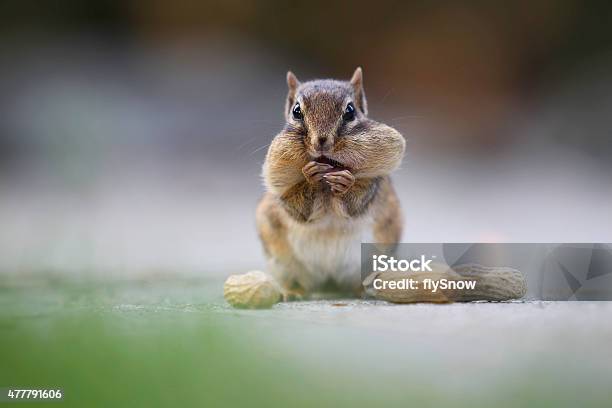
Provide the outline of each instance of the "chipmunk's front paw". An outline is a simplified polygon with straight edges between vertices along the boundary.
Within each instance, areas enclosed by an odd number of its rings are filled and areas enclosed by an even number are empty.
[[[302,168],[302,171],[307,181],[312,184],[317,183],[323,179],[324,174],[332,168],[332,166],[328,164],[314,161],[311,161]]]
[[[341,170],[343,171],[332,172],[324,174],[323,177],[327,183],[331,186],[332,193],[339,196],[347,193],[355,182],[355,178],[353,174],[348,170]]]

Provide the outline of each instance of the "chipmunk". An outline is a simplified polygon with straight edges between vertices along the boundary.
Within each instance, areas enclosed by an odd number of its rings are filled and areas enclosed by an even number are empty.
[[[403,222],[399,202],[389,176],[400,164],[405,150],[405,140],[397,130],[369,118],[361,68],[357,68],[350,81],[316,80],[300,83],[292,72],[287,73],[288,93],[285,106],[286,123],[283,130],[275,136],[268,150],[263,168],[264,183],[267,190],[256,211],[257,228],[268,261],[269,271],[282,287],[285,299],[306,298],[315,293],[330,291],[346,294],[359,295],[363,292],[360,271],[360,242],[394,243],[400,241]]]

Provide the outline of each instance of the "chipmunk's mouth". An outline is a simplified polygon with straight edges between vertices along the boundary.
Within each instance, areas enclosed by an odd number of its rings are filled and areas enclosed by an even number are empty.
[[[330,171],[338,171],[348,169],[348,167],[342,163],[339,162],[326,156],[322,155],[314,159],[316,162],[321,163],[327,164],[333,166],[333,169],[330,169]]]

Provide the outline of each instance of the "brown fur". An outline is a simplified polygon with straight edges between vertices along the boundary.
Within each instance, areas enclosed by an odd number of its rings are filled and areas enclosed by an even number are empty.
[[[320,233],[320,240],[331,243],[333,239],[339,239],[351,229],[359,219],[370,217],[372,221],[372,233],[377,242],[392,243],[401,240],[402,218],[399,203],[388,175],[398,167],[403,156],[405,145],[403,137],[393,128],[367,118],[367,104],[362,84],[362,73],[358,68],[350,82],[319,80],[301,84],[291,72],[287,74],[288,91],[285,113],[287,123],[283,131],[276,136],[270,145],[263,168],[263,174],[267,192],[257,208],[257,227],[272,271],[287,292],[298,292],[305,295],[319,289],[308,272],[309,266],[295,256],[295,251],[288,237],[291,229],[303,224],[307,228],[321,228],[321,220],[338,219]],[[329,173],[309,178],[303,171],[304,167],[321,154],[342,165],[341,169],[331,169]],[[343,120],[343,113],[349,101],[356,106],[355,120]],[[292,118],[292,111],[296,103],[300,104],[303,114],[302,121]],[[354,292],[359,292],[360,286],[350,288]],[[325,138],[325,144],[320,143],[321,138]]]

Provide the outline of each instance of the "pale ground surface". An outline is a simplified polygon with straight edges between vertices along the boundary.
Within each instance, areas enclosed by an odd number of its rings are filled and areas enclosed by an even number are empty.
[[[222,301],[204,305],[198,304],[175,306],[185,312],[201,313],[210,310],[224,317],[221,322],[229,328],[239,322],[248,332],[254,351],[299,366],[304,372],[331,378],[348,378],[371,393],[395,394],[398,390],[420,388],[430,390],[433,401],[442,396],[456,395],[458,399],[499,398],[500,402],[516,393],[524,394],[527,381],[535,395],[543,393],[559,399],[556,404],[569,406],[596,401],[612,401],[610,382],[612,372],[612,302],[543,302],[539,301],[434,305],[430,304],[396,305],[374,300],[335,300],[284,303],[278,304],[269,310],[239,310],[229,307]]]
[[[374,378],[394,378],[393,382],[403,382],[431,387],[441,392],[477,393],[484,390],[511,389],[527,374],[540,376],[542,387],[568,386],[576,389],[578,401],[581,394],[611,398],[610,381],[612,373],[612,302],[542,302],[482,303],[442,305],[421,304],[411,305],[392,305],[377,301],[316,301],[280,304],[269,311],[245,311],[223,310],[233,316],[251,319],[268,345],[315,369],[336,372],[338,376],[359,372],[365,367],[371,368],[360,374]]]

